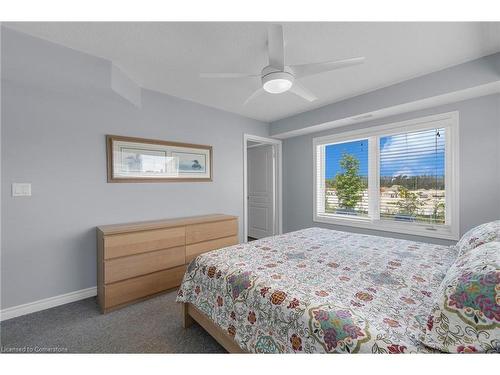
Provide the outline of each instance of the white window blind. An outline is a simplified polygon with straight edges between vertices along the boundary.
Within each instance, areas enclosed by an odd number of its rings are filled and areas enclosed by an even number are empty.
[[[380,219],[435,224],[445,224],[445,139],[446,133],[444,128],[438,128],[380,137]]]
[[[324,156],[325,146],[321,145],[316,148],[316,159],[314,159],[319,161],[315,165],[315,181],[317,181],[317,189],[315,202],[316,208],[316,212],[321,213],[325,212],[325,177],[325,160]]]

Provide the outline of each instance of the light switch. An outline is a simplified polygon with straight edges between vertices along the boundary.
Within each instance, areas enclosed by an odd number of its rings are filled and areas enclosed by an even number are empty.
[[[13,183],[12,186],[12,196],[14,197],[27,196],[31,196],[31,183]]]

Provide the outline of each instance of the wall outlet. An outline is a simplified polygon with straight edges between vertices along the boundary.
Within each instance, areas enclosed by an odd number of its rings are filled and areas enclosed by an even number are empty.
[[[27,196],[31,196],[31,183],[13,183],[12,186],[12,196],[15,197]]]

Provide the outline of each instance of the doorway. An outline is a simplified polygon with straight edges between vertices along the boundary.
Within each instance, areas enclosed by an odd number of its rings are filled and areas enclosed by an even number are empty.
[[[283,233],[282,232],[282,190],[281,181],[282,157],[281,140],[244,134],[244,215],[243,219],[244,229],[244,241],[246,242]]]

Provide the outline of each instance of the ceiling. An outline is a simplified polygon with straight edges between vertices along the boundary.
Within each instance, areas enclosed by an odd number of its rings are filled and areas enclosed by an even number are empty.
[[[500,51],[500,23],[388,23],[384,22],[374,23],[319,23],[312,22],[284,23],[285,45],[285,63],[289,65],[362,56],[367,57],[364,64],[301,79],[302,83],[320,99],[309,103],[290,93],[275,95],[266,93],[244,106],[244,102],[260,85],[260,78],[224,79],[208,79],[199,77],[200,72],[250,72],[258,74],[267,63],[267,23],[171,23],[167,22],[155,23],[132,22],[124,23],[105,22],[101,23],[34,23],[6,23],[7,27],[52,41],[114,62],[142,87],[154,90],[259,120],[270,122],[454,65]]]

